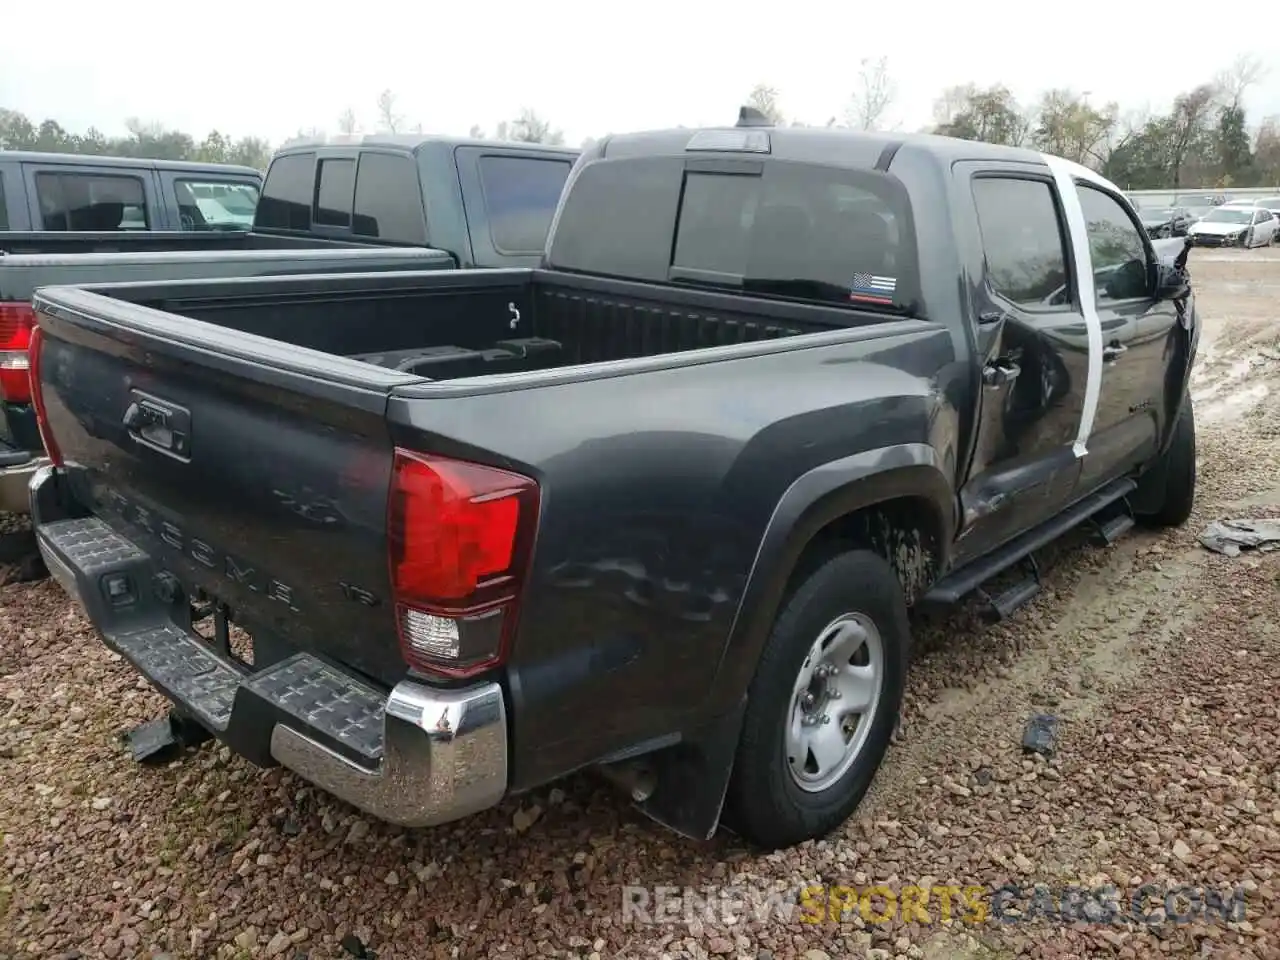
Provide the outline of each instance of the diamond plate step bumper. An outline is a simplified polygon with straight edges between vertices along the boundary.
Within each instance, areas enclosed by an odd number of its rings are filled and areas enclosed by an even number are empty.
[[[259,764],[279,763],[374,816],[405,826],[427,826],[451,821],[496,804],[506,793],[508,748],[505,706],[502,690],[495,682],[446,691],[411,681],[401,682],[388,692],[304,651],[257,671],[224,658],[206,640],[164,619],[168,613],[139,589],[132,605],[109,594],[108,579],[128,575],[132,584],[147,585],[157,571],[147,555],[97,517],[41,522],[36,528],[40,550],[54,578],[84,606],[108,647],[122,655],[159,690],[233,749]]]

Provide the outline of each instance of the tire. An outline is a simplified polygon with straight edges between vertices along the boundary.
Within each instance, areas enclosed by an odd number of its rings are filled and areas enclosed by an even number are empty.
[[[790,592],[774,622],[751,685],[726,804],[726,823],[749,842],[773,850],[828,834],[847,819],[867,791],[887,749],[901,707],[910,646],[910,632],[904,595],[896,574],[885,560],[868,550],[850,550],[825,561]],[[874,698],[849,731],[837,711],[857,698],[859,675],[866,684],[878,657],[879,682],[860,689],[876,688]],[[815,704],[802,705],[798,688],[804,671],[813,672],[821,665],[847,664],[850,673],[813,680],[821,691]],[[792,763],[788,755],[798,754],[796,736],[825,744],[830,757],[833,743],[845,751],[836,762],[820,766],[812,752]],[[823,657],[812,656],[817,640],[832,638]],[[799,723],[797,717],[814,718],[825,714],[832,723]],[[828,701],[824,694],[836,687],[845,693]]]
[[[1188,520],[1194,506],[1196,482],[1196,437],[1193,407],[1189,396],[1185,396],[1178,414],[1170,444],[1158,463],[1150,471],[1150,480],[1145,476],[1142,481],[1163,484],[1163,490],[1158,500],[1160,507],[1149,513],[1136,517],[1145,526],[1158,527],[1180,526]]]

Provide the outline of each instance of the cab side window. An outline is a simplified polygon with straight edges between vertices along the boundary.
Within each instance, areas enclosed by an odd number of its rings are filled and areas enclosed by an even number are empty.
[[[1094,274],[1097,302],[1101,303],[1141,298],[1150,295],[1150,276],[1146,248],[1139,230],[1127,212],[1115,198],[1096,188],[1082,183],[1077,185],[1077,191],[1083,210]]]
[[[1043,309],[1063,306],[1071,302],[1064,235],[1052,187],[1047,180],[982,176],[973,181],[973,192],[985,258],[988,284],[995,293],[1020,306]]]

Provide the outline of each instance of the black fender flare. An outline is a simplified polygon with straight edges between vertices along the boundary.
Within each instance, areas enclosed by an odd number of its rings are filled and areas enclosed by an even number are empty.
[[[709,699],[708,712],[715,716],[740,704],[755,673],[755,667],[789,579],[806,546],[820,530],[834,520],[858,510],[903,497],[920,497],[934,506],[940,527],[938,569],[946,569],[956,529],[958,510],[954,485],[937,451],[926,443],[906,443],[865,451],[816,467],[797,478],[783,494],[766,526],[722,654]]]

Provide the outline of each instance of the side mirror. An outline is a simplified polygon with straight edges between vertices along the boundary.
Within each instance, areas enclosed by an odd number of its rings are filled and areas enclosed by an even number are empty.
[[[1155,282],[1155,297],[1159,300],[1177,300],[1186,298],[1190,293],[1190,276],[1186,269],[1186,265],[1191,247],[1189,238],[1178,238],[1182,241],[1180,250],[1174,257],[1168,257],[1165,251],[1172,245],[1169,241],[1161,242],[1156,251],[1157,260],[1154,266]]]
[[[1156,286],[1155,295],[1157,300],[1178,300],[1186,298],[1190,293],[1190,278],[1185,269],[1162,263],[1156,266]]]

